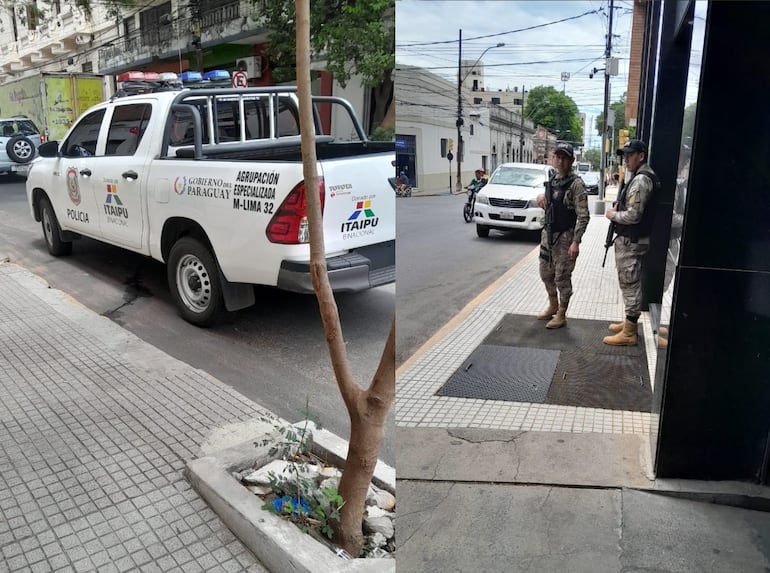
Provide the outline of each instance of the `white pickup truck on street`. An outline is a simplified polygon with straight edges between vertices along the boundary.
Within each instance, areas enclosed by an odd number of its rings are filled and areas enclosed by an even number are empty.
[[[74,238],[88,237],[143,254],[166,263],[170,291],[183,318],[194,324],[207,327],[256,302],[253,285],[269,285],[291,291],[312,293],[305,194],[299,139],[299,118],[295,87],[230,89],[176,89],[115,98],[91,108],[80,117],[61,142],[42,144],[27,179],[28,201],[34,218],[41,222],[48,249],[53,256],[70,254]],[[320,116],[316,114],[317,154],[323,212],[325,246],[330,283],[336,292],[356,292],[395,281],[395,195],[387,179],[393,177],[395,161],[393,142],[368,142],[349,103],[335,97],[313,98],[316,105],[342,105],[349,115],[359,140],[342,142],[322,134]]]

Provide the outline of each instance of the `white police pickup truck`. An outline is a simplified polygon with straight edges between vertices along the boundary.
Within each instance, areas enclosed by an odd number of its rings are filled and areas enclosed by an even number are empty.
[[[47,248],[55,256],[70,254],[73,240],[85,236],[138,252],[166,263],[170,291],[183,318],[196,325],[208,326],[255,302],[254,285],[269,285],[290,291],[311,293],[309,238],[301,157],[297,101],[295,87],[172,89],[114,98],[86,110],[61,141],[41,145],[27,180],[27,195],[32,214],[42,225]],[[395,162],[394,144],[368,141],[349,103],[337,98],[315,96],[319,193],[322,200],[327,267],[332,288],[338,292],[356,292],[395,281],[395,195],[387,179],[393,175]],[[357,133],[357,141],[338,141],[322,133],[319,106],[342,105]]]

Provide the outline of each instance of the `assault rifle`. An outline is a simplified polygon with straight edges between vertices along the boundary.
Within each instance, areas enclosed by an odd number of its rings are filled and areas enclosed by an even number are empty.
[[[605,268],[606,260],[609,248],[614,245],[614,235],[616,231],[616,223],[610,220],[610,223],[607,234],[604,246],[605,248],[605,252],[602,264],[602,268]],[[617,200],[613,204],[613,208],[620,202],[621,196],[625,189],[625,182],[622,182],[617,196]]]
[[[545,225],[548,247],[548,264],[552,263],[553,234],[554,211],[552,203],[552,189],[551,178],[548,181],[544,182],[545,192]]]

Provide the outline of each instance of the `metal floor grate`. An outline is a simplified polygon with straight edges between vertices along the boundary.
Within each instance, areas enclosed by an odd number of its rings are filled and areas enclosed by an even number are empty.
[[[556,350],[487,345],[480,345],[438,391],[436,395],[478,399],[532,402],[541,403],[545,401],[559,358],[560,352]]]
[[[507,314],[482,343],[438,391],[437,395],[442,396],[539,403],[618,410],[651,412],[652,394],[641,328],[637,347],[613,347],[602,344],[602,338],[608,334],[606,322],[602,321],[569,318],[565,327],[553,330],[545,329],[545,323],[530,316]]]

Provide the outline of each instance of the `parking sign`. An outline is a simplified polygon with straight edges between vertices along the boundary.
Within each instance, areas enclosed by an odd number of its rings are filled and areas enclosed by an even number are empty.
[[[237,71],[233,73],[232,80],[232,86],[235,88],[244,88],[248,87],[248,79],[247,75],[245,71]]]

